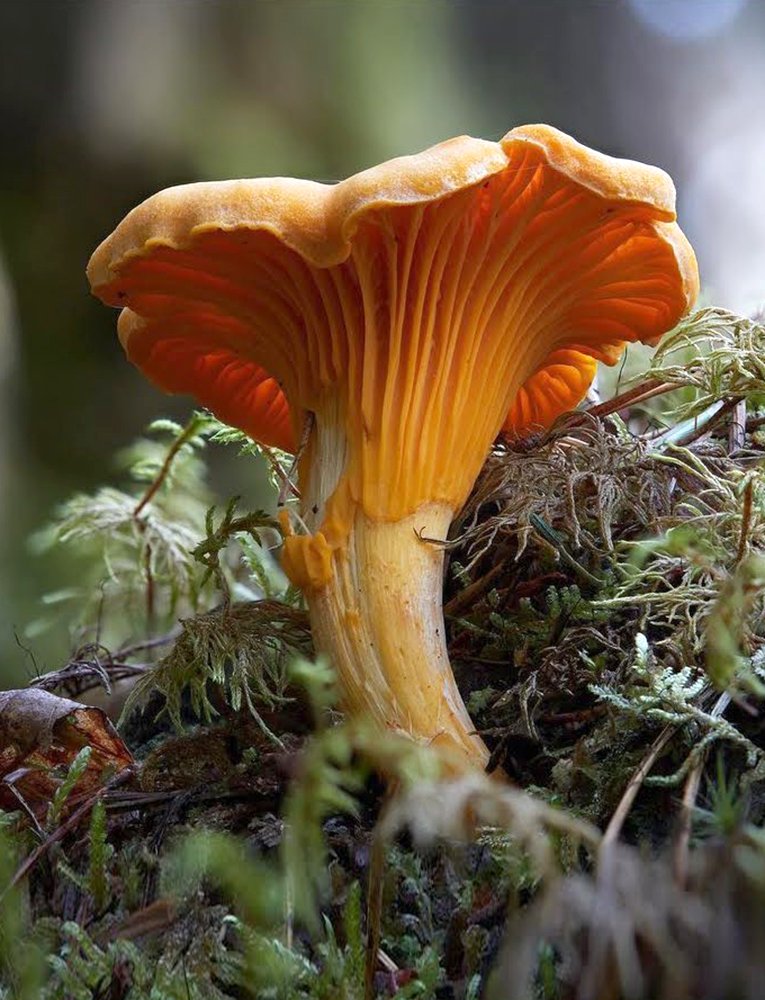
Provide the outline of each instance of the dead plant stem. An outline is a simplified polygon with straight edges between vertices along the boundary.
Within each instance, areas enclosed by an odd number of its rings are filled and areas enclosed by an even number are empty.
[[[671,725],[665,727],[657,737],[648,752],[630,780],[613,815],[605,831],[600,847],[601,855],[618,840],[623,826],[643,782],[651,770],[658,757],[675,732],[676,727]]]
[[[170,471],[173,462],[182,448],[197,431],[197,416],[193,416],[186,425],[168,450],[160,470],[138,502],[133,511],[133,518],[138,519],[142,511],[152,500],[165,481]]]
[[[673,854],[673,868],[675,880],[680,887],[684,887],[687,879],[690,838],[692,826],[692,817],[707,755],[703,750],[689,772],[685,783],[675,844]],[[710,717],[721,718],[731,701],[729,692],[722,692],[709,713]]]
[[[40,844],[29,854],[19,867],[8,885],[0,894],[0,904],[11,889],[18,885],[35,865],[51,848],[79,825],[90,813],[97,802],[108,792],[122,785],[135,773],[134,765],[129,765],[99,789],[77,808],[64,823],[60,825]]]

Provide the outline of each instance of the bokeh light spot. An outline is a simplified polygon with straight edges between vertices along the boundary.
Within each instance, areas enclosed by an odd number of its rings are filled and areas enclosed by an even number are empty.
[[[712,37],[732,22],[746,5],[749,0],[628,0],[630,7],[637,18],[652,30],[666,37],[682,41],[702,39]]]

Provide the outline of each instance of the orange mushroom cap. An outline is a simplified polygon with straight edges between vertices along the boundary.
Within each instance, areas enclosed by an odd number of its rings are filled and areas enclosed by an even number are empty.
[[[135,208],[94,254],[87,270],[94,292],[107,303],[123,307],[119,334],[128,356],[151,380],[166,391],[190,394],[224,420],[265,443],[293,451],[307,410],[344,428],[346,457],[344,493],[370,517],[395,521],[430,501],[461,506],[496,433],[542,428],[583,399],[599,360],[614,364],[628,341],[654,342],[686,312],[699,290],[694,253],[676,224],[673,182],[657,168],[596,153],[548,125],[516,127],[497,143],[460,136],[415,155],[392,160],[333,185],[283,178],[202,183],[167,189]]]

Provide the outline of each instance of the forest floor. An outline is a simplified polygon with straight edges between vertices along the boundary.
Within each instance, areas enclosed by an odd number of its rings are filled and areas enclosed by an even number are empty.
[[[358,1000],[385,997],[451,1000],[759,999],[765,979],[765,623],[762,597],[765,580],[765,328],[758,322],[703,309],[667,338],[648,372],[615,398],[564,418],[544,437],[497,444],[452,532],[446,555],[444,605],[451,661],[471,716],[492,752],[489,770],[506,774],[439,781],[431,755],[394,736],[386,740],[336,712],[332,672],[314,660],[306,613],[267,553],[271,520],[262,512],[205,516],[204,451],[214,443],[253,448],[203,415],[182,429],[162,422],[133,457],[133,487],[73,498],[48,531],[48,543],[81,548],[84,587],[76,597],[86,636],[61,669],[0,700],[0,998],[32,998]],[[112,640],[107,624],[134,613],[131,641]],[[118,730],[109,720],[124,689],[130,695]]]

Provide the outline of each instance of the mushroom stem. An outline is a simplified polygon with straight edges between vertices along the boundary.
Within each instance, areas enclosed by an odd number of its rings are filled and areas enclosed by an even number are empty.
[[[442,603],[443,549],[421,538],[444,538],[454,513],[447,505],[428,503],[404,519],[391,522],[374,521],[357,508],[347,540],[334,554],[332,577],[325,586],[307,591],[307,598],[316,648],[328,655],[339,675],[346,709],[352,714],[369,714],[380,727],[405,733],[413,738],[451,751],[455,769],[487,765],[488,750],[476,734],[454,679],[446,649]]]
[[[281,561],[292,582],[303,590],[307,602],[316,650],[328,656],[339,676],[344,708],[353,716],[367,715],[380,729],[400,732],[444,751],[445,764],[456,772],[487,765],[490,754],[475,730],[454,679],[447,652],[442,604],[443,546],[425,539],[445,539],[455,512],[452,502],[424,500],[413,512],[399,517],[372,516],[366,508],[356,472],[364,460],[350,442],[341,410],[335,399],[310,416],[310,435],[299,469],[304,521],[315,533],[294,535],[285,511],[281,519],[286,534]]]

